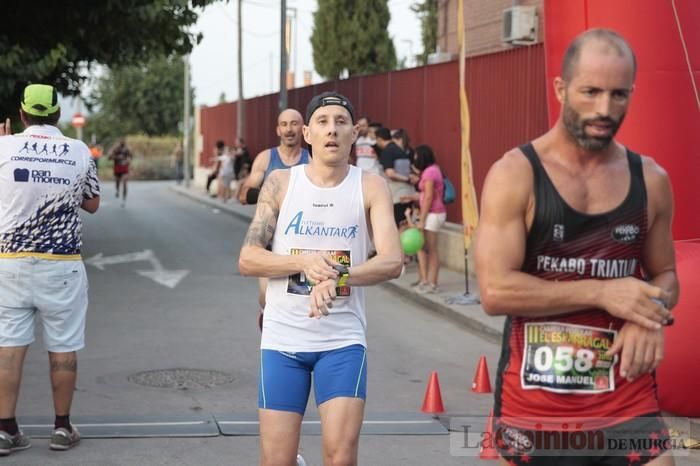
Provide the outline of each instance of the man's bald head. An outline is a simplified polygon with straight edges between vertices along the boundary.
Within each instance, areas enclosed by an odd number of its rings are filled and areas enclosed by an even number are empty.
[[[608,29],[598,28],[586,31],[575,38],[566,50],[562,63],[561,76],[566,82],[571,81],[575,73],[582,51],[592,49],[599,53],[606,54],[614,53],[621,57],[629,57],[633,68],[633,78],[636,74],[637,64],[635,55],[632,49],[626,40],[620,35],[614,31]]]
[[[288,122],[292,121],[297,120],[303,125],[303,118],[300,112],[293,108],[289,108],[282,111],[278,116],[278,125],[283,121]]]
[[[289,108],[284,110],[279,114],[277,124],[277,134],[280,138],[280,145],[291,148],[295,148],[301,145],[303,118],[300,112],[293,108]]]

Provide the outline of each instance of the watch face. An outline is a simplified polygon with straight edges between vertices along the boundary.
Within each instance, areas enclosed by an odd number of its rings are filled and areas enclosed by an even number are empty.
[[[333,265],[333,267],[338,273],[342,275],[344,274],[348,274],[348,268],[347,266],[338,264],[339,265]]]

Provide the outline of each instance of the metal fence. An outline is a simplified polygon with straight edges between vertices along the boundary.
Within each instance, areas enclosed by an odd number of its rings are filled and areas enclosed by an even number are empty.
[[[363,115],[390,128],[405,128],[410,136],[412,145],[427,144],[432,147],[444,172],[450,174],[457,187],[460,167],[460,147],[458,81],[458,62],[443,63],[379,74],[355,77],[289,90],[288,105],[303,112],[312,96],[327,90],[334,90],[347,96],[354,104],[357,115]],[[543,46],[540,44],[467,59],[466,82],[471,118],[471,149],[476,189],[479,194],[487,169],[506,151],[543,133],[548,128],[544,55]],[[275,130],[279,94],[270,94],[245,101],[246,132],[243,136],[252,154],[279,143]],[[201,108],[201,132],[204,152],[199,157],[200,165],[209,165],[214,143],[220,139],[232,145],[236,136],[236,102]],[[448,206],[448,220],[461,223],[461,206],[458,201]]]

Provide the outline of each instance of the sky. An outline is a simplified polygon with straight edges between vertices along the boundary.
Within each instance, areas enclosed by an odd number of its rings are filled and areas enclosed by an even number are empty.
[[[237,0],[215,2],[199,11],[199,18],[192,31],[203,35],[202,40],[194,48],[190,56],[191,84],[195,91],[195,106],[212,106],[218,104],[223,93],[227,102],[235,101],[238,95],[237,72]],[[243,0],[243,67],[244,97],[249,98],[279,91],[280,0]],[[292,19],[292,49],[288,65],[290,70],[296,69],[300,70],[295,76],[296,86],[303,86],[303,70],[314,71],[310,38],[313,27],[313,13],[317,7],[317,0],[287,0],[288,15],[297,15],[297,30]],[[411,56],[422,52],[422,47],[419,18],[409,8],[418,0],[388,0],[391,19],[388,29],[396,50],[397,59],[407,58],[407,66],[415,65]],[[74,98],[63,97],[60,104],[63,109],[61,121],[68,122],[76,110]],[[89,94],[91,83],[87,82],[83,90],[83,96]],[[312,82],[317,83],[324,80],[314,72]],[[95,76],[100,74],[100,67],[96,67]],[[82,114],[87,113],[83,105]]]
[[[226,101],[235,101],[238,95],[237,72],[237,0],[212,3],[204,9],[193,31],[203,33],[203,39],[194,49],[190,57],[192,84],[195,89],[195,106],[219,104],[221,93],[225,94]],[[243,69],[244,97],[249,98],[279,91],[280,0],[244,0],[242,8],[243,24]],[[292,49],[288,68],[300,70],[295,75],[295,85],[303,86],[303,70],[313,70],[312,50],[310,41],[313,25],[313,13],[317,7],[316,0],[287,0],[288,15],[297,16],[297,30],[292,19]],[[422,49],[419,19],[409,8],[417,0],[388,0],[391,18],[388,30],[396,49],[398,59],[420,53]],[[313,79],[314,84],[324,80],[314,72]],[[408,65],[412,64],[409,58]]]

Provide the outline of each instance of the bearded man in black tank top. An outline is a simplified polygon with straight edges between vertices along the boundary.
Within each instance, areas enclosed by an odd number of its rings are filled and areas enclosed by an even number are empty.
[[[536,465],[635,464],[672,465],[674,459],[666,453],[668,432],[659,416],[652,372],[663,357],[664,326],[673,322],[670,310],[678,300],[679,289],[671,231],[673,203],[668,175],[652,158],[635,154],[614,139],[627,111],[634,88],[636,58],[628,43],[613,30],[593,29],[575,38],[564,57],[561,75],[553,83],[562,111],[554,127],[531,143],[507,152],[491,169],[483,185],[481,218],[475,242],[476,263],[483,306],[488,315],[507,315],[495,397],[496,432],[508,432],[495,440],[503,463]],[[600,432],[608,441],[628,429],[636,440],[656,439],[661,442],[645,449],[592,447],[584,451],[565,448],[563,441],[555,451],[535,443],[518,441],[542,429],[566,441],[567,431],[554,417],[580,420],[584,430]],[[537,417],[537,427],[527,422]]]

